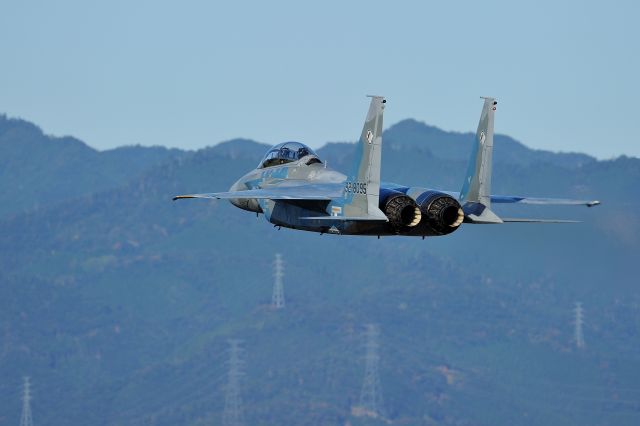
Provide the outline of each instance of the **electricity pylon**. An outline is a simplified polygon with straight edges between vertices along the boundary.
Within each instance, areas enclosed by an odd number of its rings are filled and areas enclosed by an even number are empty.
[[[379,374],[379,344],[378,340],[379,336],[379,330],[377,325],[373,324],[368,324],[365,334],[366,340],[365,347],[366,351],[365,360],[365,373],[360,398],[360,411],[362,415],[366,415],[372,417],[384,417],[382,389]]]
[[[276,309],[281,309],[285,307],[285,301],[283,283],[284,270],[283,266],[282,257],[280,253],[275,254],[274,271],[274,283],[272,297],[272,307]]]
[[[576,302],[576,305],[574,309],[575,315],[574,325],[575,327],[575,331],[574,335],[576,346],[579,350],[585,347],[584,335],[583,334],[584,313],[581,302]]]
[[[22,403],[23,401],[22,413],[20,422],[20,426],[33,426],[33,422],[32,417],[30,404],[31,398],[29,377],[24,377],[23,390]]]
[[[240,382],[241,378],[244,374],[243,369],[243,362],[240,356],[241,350],[240,345],[241,341],[236,339],[231,339],[229,342],[229,355],[226,392],[223,416],[223,426],[240,426],[244,424],[240,386]]]

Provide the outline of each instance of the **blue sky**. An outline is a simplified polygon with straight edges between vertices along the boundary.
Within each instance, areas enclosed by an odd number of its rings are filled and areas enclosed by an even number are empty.
[[[508,134],[534,148],[584,152],[606,159],[622,154],[640,156],[640,99],[640,5],[633,1],[532,2],[496,1],[416,2],[340,1],[307,2],[123,1],[96,2],[61,0],[43,1],[3,2],[0,18],[0,112],[34,121],[50,134],[76,136],[101,150],[125,144],[164,145],[194,149],[236,137],[246,137],[273,144],[286,140],[301,140],[316,148],[327,141],[354,140],[359,133],[368,104],[365,94],[381,94],[387,97],[385,128],[405,118],[415,118],[451,131],[475,130],[481,106],[480,96],[495,96],[499,101],[495,131]]]

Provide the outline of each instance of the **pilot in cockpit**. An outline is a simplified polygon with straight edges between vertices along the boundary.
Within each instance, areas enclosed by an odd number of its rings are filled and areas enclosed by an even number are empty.
[[[286,142],[275,146],[268,152],[260,163],[259,168],[266,168],[293,162],[308,156],[312,156],[307,165],[315,163],[321,163],[314,151],[305,145],[298,142]]]

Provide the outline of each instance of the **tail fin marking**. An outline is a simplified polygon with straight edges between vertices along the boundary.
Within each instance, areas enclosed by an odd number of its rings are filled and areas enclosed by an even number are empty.
[[[481,204],[488,208],[491,207],[490,193],[491,189],[492,159],[494,127],[494,115],[497,103],[494,98],[484,97],[484,104],[475,138],[475,142],[469,164],[466,177],[461,191],[459,200],[463,205],[468,202]]]
[[[359,140],[353,167],[345,183],[344,202],[344,215],[356,217],[361,216],[368,216],[387,219],[379,207],[380,178],[383,118],[383,113],[386,100],[381,96],[371,96],[371,102]]]

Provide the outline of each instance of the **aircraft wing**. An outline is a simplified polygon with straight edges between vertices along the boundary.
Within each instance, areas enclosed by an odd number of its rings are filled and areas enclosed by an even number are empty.
[[[490,199],[491,203],[502,204],[512,204],[516,203],[520,204],[541,205],[583,205],[588,207],[592,207],[601,204],[601,202],[597,200],[579,200],[575,199],[553,198],[526,197],[521,196],[490,195]],[[459,192],[447,191],[441,191],[459,200]]]
[[[588,207],[592,207],[600,204],[600,201],[596,200],[582,200],[570,199],[548,198],[540,198],[530,197],[514,196],[492,195],[490,197],[492,203],[513,203],[539,205],[584,205]]]
[[[342,183],[323,183],[319,184],[305,183],[294,184],[290,183],[277,186],[272,186],[265,188],[252,189],[237,191],[180,195],[173,197],[173,200],[194,198],[217,199],[245,199],[249,198],[260,199],[283,200],[324,200],[328,201],[342,197],[344,186]]]
[[[580,221],[571,220],[555,219],[540,219],[518,218],[501,218],[502,221],[506,223],[580,223]]]
[[[477,224],[492,223],[505,223],[509,222],[524,223],[579,223],[579,221],[554,219],[520,218],[501,218],[485,207],[477,207],[482,205],[475,203],[465,203],[462,208],[465,213],[465,222]],[[599,200],[584,200],[557,198],[546,198],[515,196],[493,195],[488,195],[488,203],[505,204],[553,205],[581,205],[591,207],[601,204]],[[447,191],[441,191],[455,198],[459,199],[459,192]]]

